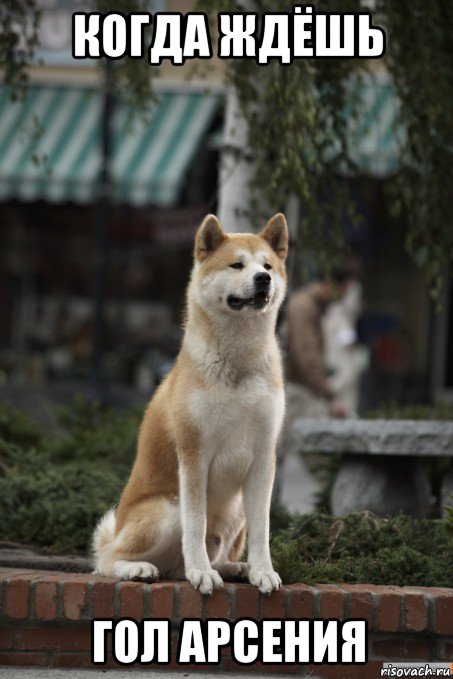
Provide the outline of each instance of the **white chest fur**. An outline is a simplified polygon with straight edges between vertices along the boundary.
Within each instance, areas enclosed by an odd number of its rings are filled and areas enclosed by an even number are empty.
[[[189,414],[200,436],[201,455],[209,470],[208,483],[208,496],[225,502],[241,489],[248,470],[255,456],[271,454],[282,422],[284,411],[284,394],[281,385],[281,359],[275,335],[275,311],[265,315],[253,315],[244,318],[231,316],[216,318],[208,328],[188,318],[184,346],[203,385],[193,389],[186,395]]]
[[[282,390],[270,387],[268,382],[262,377],[257,376],[244,379],[236,388],[221,383],[191,392],[188,403],[190,413],[201,437],[201,453],[209,468],[208,495],[214,500],[221,502],[234,495],[241,487],[250,465],[255,455],[268,454],[273,446],[281,424],[284,408],[284,396]]]

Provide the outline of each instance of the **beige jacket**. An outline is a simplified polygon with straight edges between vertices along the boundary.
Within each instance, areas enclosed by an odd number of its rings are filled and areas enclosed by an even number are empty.
[[[325,309],[315,299],[311,291],[311,285],[297,290],[290,297],[287,308],[287,318],[288,332],[287,347],[288,351],[287,362],[287,376],[289,380],[301,383],[313,391],[316,396],[324,398],[332,398],[333,394],[328,384],[324,348],[324,340],[322,324],[322,317]]]

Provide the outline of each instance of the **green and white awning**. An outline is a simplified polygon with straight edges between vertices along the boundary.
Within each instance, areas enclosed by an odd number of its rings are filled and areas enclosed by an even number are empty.
[[[348,99],[346,113],[348,117],[348,150],[359,171],[376,178],[383,178],[394,173],[398,170],[404,138],[404,132],[398,120],[399,112],[399,102],[394,85],[387,73],[377,74],[362,73],[351,80],[351,86]],[[355,115],[350,115],[353,110]]]
[[[41,199],[53,202],[65,202],[90,203],[98,198],[98,179],[101,162],[101,130],[102,98],[100,93],[90,89],[76,89],[68,87],[46,87],[32,86],[23,100],[12,102],[8,88],[0,88],[0,201],[12,198],[27,201]],[[139,206],[151,203],[163,206],[175,205],[184,185],[186,173],[220,103],[219,96],[213,93],[163,93],[145,120],[126,105],[116,105],[113,120],[113,149],[111,167],[114,200]]]
[[[13,102],[6,87],[0,88],[0,201],[12,198],[27,201],[41,199],[53,202],[91,203],[97,199],[99,190],[98,180],[101,161],[101,132],[102,98],[100,93],[91,89],[32,86],[23,99]],[[190,164],[220,105],[220,98],[217,94],[168,92],[161,95],[145,120],[123,104],[117,104],[113,118],[112,199],[139,207],[152,203],[162,206],[174,205],[180,196]],[[359,170],[373,177],[386,177],[398,170],[403,134],[398,124],[398,100],[393,86],[387,75],[379,76],[362,75],[351,82],[350,109],[358,111],[357,118],[349,117],[349,152]]]

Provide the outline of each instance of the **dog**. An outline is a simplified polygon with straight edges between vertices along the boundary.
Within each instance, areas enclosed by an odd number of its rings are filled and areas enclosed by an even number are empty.
[[[284,391],[281,358],[276,336],[277,314],[286,293],[285,261],[288,249],[288,232],[285,216],[277,213],[259,234],[225,233],[215,215],[207,215],[196,233],[193,270],[187,292],[185,330],[181,348],[174,367],[156,391],[146,410],[140,429],[135,463],[117,508],[110,510],[100,521],[92,538],[96,571],[100,574],[134,580],[155,581],[158,577],[186,579],[204,595],[223,586],[223,579],[246,579],[266,594],[281,587],[281,579],[273,569],[269,547],[269,514],[275,467],[275,450],[284,415]],[[248,563],[240,562],[248,532]]]

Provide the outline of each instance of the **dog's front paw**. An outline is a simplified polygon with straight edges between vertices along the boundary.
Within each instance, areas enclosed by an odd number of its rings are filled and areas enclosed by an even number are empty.
[[[219,572],[223,579],[227,580],[230,579],[236,579],[243,580],[247,579],[249,572],[249,568],[247,563],[243,562],[226,562],[218,567]]]
[[[213,569],[207,570],[203,570],[195,568],[190,568],[186,570],[186,577],[193,587],[198,590],[203,594],[211,595],[214,589],[219,589],[223,587],[223,580],[217,571]]]
[[[281,578],[276,572],[271,569],[267,570],[259,570],[254,568],[250,568],[249,573],[249,582],[253,585],[257,586],[262,594],[269,594],[273,591],[279,589],[282,584]]]
[[[135,562],[123,560],[119,560],[114,563],[113,568],[113,576],[127,580],[131,580],[149,582],[155,582],[159,576],[159,572],[156,566],[148,562]]]

